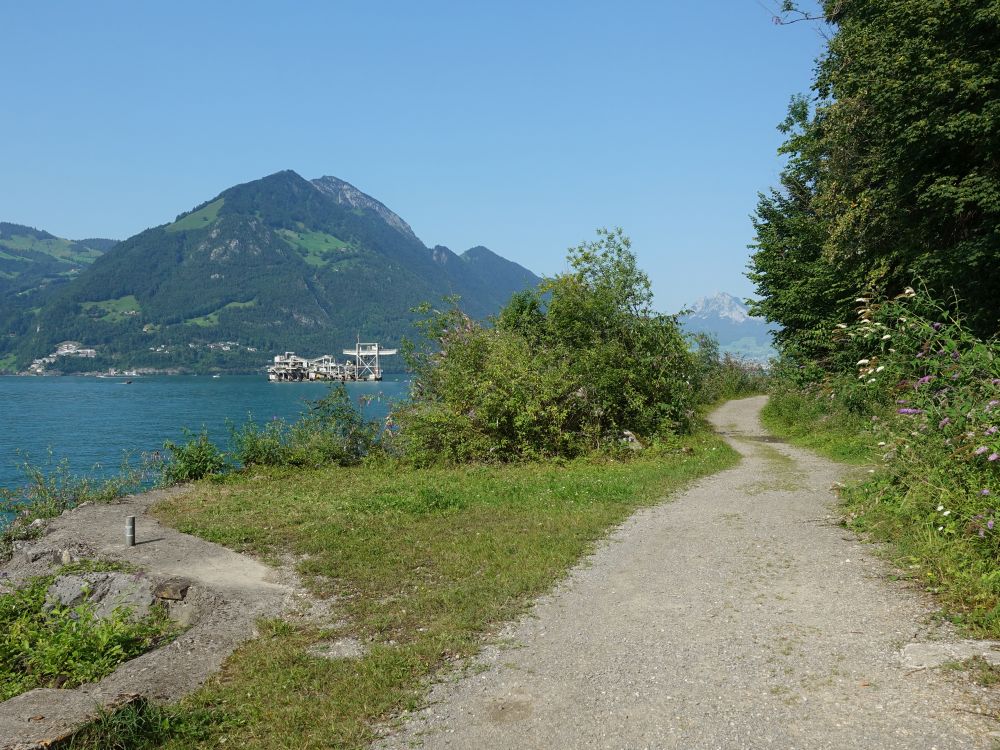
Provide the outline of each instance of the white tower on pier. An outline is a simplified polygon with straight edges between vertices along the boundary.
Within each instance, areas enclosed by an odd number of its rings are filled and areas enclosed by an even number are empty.
[[[369,380],[378,381],[382,380],[382,373],[380,361],[381,356],[398,354],[398,350],[382,348],[378,343],[363,343],[358,341],[354,350],[343,349],[343,354],[355,356],[356,376],[357,380]]]

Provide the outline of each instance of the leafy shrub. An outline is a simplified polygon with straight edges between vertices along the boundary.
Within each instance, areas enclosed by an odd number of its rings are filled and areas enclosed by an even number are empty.
[[[113,671],[117,665],[150,649],[172,634],[172,627],[163,612],[157,612],[142,620],[134,621],[126,609],[117,610],[105,619],[95,618],[91,605],[85,603],[74,607],[56,607],[46,612],[44,608],[46,590],[56,576],[47,576],[31,580],[26,586],[0,597],[0,702],[33,688],[46,686],[69,687],[100,679]]]
[[[1000,632],[1000,513],[996,495],[1000,490],[1000,344],[981,340],[968,331],[957,312],[910,288],[897,298],[877,303],[858,297],[857,322],[839,324],[833,334],[841,350],[857,354],[855,374],[832,377],[799,393],[826,404],[814,416],[833,413],[830,404],[837,403],[839,412],[859,417],[859,429],[882,458],[883,468],[872,480],[846,493],[852,524],[896,542],[908,569],[919,571],[919,577],[976,625],[992,633]]]
[[[161,471],[162,480],[166,485],[197,480],[213,474],[220,473],[227,465],[226,455],[210,440],[204,428],[196,437],[190,430],[185,430],[186,442],[178,444],[168,441],[163,445],[169,455],[163,460]]]
[[[638,268],[627,237],[620,231],[599,230],[599,239],[570,250],[570,272],[545,281],[539,290],[516,294],[489,329],[469,319],[454,304],[443,312],[422,308],[427,317],[420,325],[425,340],[421,348],[408,343],[405,354],[415,374],[410,403],[394,411],[393,419],[401,427],[394,446],[417,464],[437,461],[507,461],[551,457],[570,457],[595,449],[619,450],[624,429],[648,439],[691,428],[696,407],[696,364],[672,316],[658,315],[651,310],[652,295],[647,277]]]
[[[339,383],[331,386],[325,397],[309,403],[309,411],[292,425],[279,418],[260,426],[250,418],[239,428],[230,427],[233,448],[232,456],[241,466],[299,466],[316,467],[332,464],[344,466],[358,463],[378,446],[378,424],[366,419],[354,406],[344,385]]]
[[[730,399],[766,393],[769,386],[769,378],[765,367],[761,364],[728,354],[720,354],[717,340],[709,334],[701,333],[692,337],[696,347],[695,355],[697,366],[699,400],[706,404],[713,404]]]

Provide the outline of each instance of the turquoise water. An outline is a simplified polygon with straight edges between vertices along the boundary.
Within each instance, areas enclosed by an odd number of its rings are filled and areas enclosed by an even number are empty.
[[[131,378],[132,384],[124,385],[124,378],[102,379],[87,377],[0,377],[0,487],[13,488],[23,484],[21,451],[34,465],[47,463],[50,449],[54,460],[67,459],[72,472],[102,476],[117,472],[124,451],[137,455],[162,448],[164,440],[182,440],[184,427],[197,431],[204,427],[217,445],[228,441],[227,419],[240,425],[251,413],[259,423],[277,417],[292,420],[306,410],[306,401],[321,398],[330,387],[323,383],[271,383],[261,376],[223,376],[216,378],[205,376],[156,376]],[[400,375],[380,382],[346,383],[353,400],[369,418],[384,418],[392,403],[406,398],[410,383]],[[359,399],[374,398],[367,405],[359,405]]]

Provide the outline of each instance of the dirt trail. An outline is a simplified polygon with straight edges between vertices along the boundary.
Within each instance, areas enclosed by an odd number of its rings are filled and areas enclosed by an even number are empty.
[[[385,740],[384,748],[769,748],[950,749],[995,747],[997,724],[978,713],[984,694],[940,670],[915,668],[901,654],[907,644],[955,639],[949,628],[934,624],[926,599],[902,583],[887,579],[887,567],[872,556],[871,549],[838,525],[831,487],[844,468],[768,438],[756,418],[764,398],[730,402],[713,414],[712,421],[744,458],[738,466],[702,481],[675,500],[637,514],[528,616],[511,628],[508,635],[520,648],[490,648],[475,669],[434,688],[429,707],[408,718],[400,733]]]
[[[149,492],[116,504],[83,506],[52,520],[44,537],[19,550],[3,570],[15,580],[46,572],[63,549],[81,557],[119,560],[132,564],[154,580],[182,577],[192,583],[184,601],[177,604],[174,615],[191,621],[191,628],[169,645],[129,661],[101,682],[71,690],[37,689],[0,704],[0,750],[45,747],[45,742],[62,737],[94,717],[99,707],[115,705],[122,695],[139,694],[160,702],[176,699],[202,684],[237,646],[256,635],[256,620],[308,608],[310,602],[291,572],[281,572],[213,543],[165,527],[146,513],[151,506],[176,490]],[[125,517],[136,515],[136,547],[125,547]]]

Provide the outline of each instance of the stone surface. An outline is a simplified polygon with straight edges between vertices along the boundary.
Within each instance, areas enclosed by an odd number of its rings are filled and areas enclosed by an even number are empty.
[[[156,585],[153,592],[154,596],[160,599],[179,601],[183,601],[191,584],[190,580],[183,578],[175,577],[163,581]]]
[[[58,605],[69,607],[74,607],[85,602],[93,606],[94,615],[99,619],[105,619],[117,610],[129,609],[132,619],[141,619],[147,615],[154,600],[151,583],[145,577],[123,572],[93,572],[89,573],[60,575],[52,584],[47,591],[45,607],[51,609]]]
[[[961,641],[916,643],[907,644],[901,651],[902,666],[909,669],[934,668],[947,663],[961,662],[979,656],[994,666],[1000,666],[1000,641],[961,640]]]

